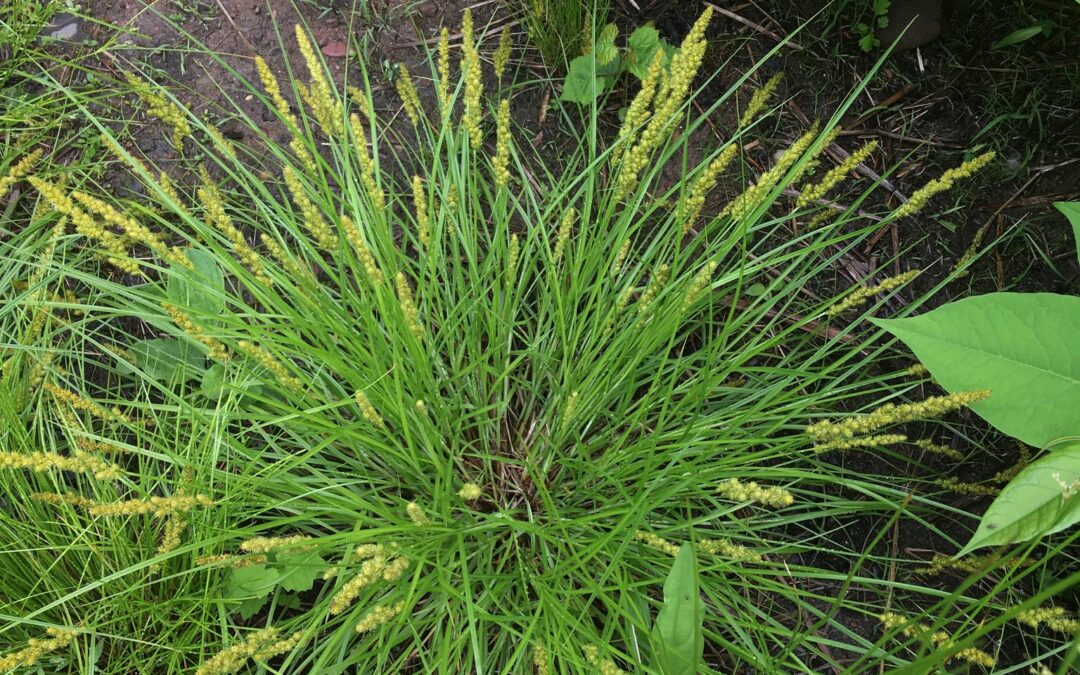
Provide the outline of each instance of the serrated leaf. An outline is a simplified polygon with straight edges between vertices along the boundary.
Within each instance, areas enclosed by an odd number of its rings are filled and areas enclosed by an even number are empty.
[[[618,55],[618,51],[615,42],[618,32],[618,27],[614,24],[607,24],[603,29],[597,39],[594,48],[597,64],[601,66],[610,64]]]
[[[602,91],[602,87],[594,71],[594,59],[592,55],[575,57],[570,63],[567,75],[563,85],[561,100],[585,104],[591,103]]]
[[[1004,488],[985,513],[974,535],[958,556],[964,555],[981,547],[1018,543],[1061,531],[1080,522],[1080,442],[1075,442],[1053,451],[1021,470]]]
[[[218,316],[224,311],[224,275],[211,254],[201,250],[189,248],[185,253],[195,269],[190,269],[177,265],[171,266],[167,286],[168,301],[186,311],[192,311],[200,316]]]
[[[656,51],[660,46],[659,31],[650,25],[644,25],[637,28],[630,36],[628,40],[628,68],[632,74],[640,79],[644,79]]]
[[[695,555],[692,545],[684,544],[677,555],[664,586],[664,604],[656,619],[652,633],[652,642],[657,666],[664,675],[694,675],[701,660],[704,646],[703,627],[705,605],[700,597]]]
[[[135,358],[135,365],[151,378],[160,382],[185,381],[200,376],[204,371],[205,357],[182,340],[172,338],[156,338],[136,341],[127,348]]]
[[[278,583],[285,590],[301,592],[311,589],[316,579],[321,577],[328,565],[317,553],[300,551],[291,553],[279,553],[276,557],[276,563],[279,569],[280,577]]]
[[[873,319],[874,323],[902,340],[948,392],[990,389],[990,398],[971,405],[971,409],[999,430],[1041,449],[1053,440],[1080,433],[1080,298],[1047,293],[995,293],[958,300],[919,316],[893,320]]]
[[[1078,260],[1080,260],[1080,202],[1054,202],[1054,206],[1067,218],[1072,227],[1074,234],[1074,239],[1076,243]]]

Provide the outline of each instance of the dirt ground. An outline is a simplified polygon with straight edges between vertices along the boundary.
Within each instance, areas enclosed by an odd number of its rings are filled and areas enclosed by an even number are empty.
[[[384,119],[400,112],[389,76],[395,64],[405,64],[420,83],[421,96],[431,100],[425,49],[433,47],[444,24],[455,36],[466,0],[372,0],[353,11],[350,1],[224,0],[158,0],[148,8],[142,0],[94,0],[87,9],[100,22],[87,28],[97,41],[118,40],[117,60],[102,60],[100,67],[118,75],[132,64],[156,80],[181,87],[184,99],[241,143],[259,143],[244,136],[244,125],[231,122],[222,101],[231,97],[276,140],[288,141],[272,114],[235,81],[229,69],[256,83],[254,56],[261,54],[284,81],[287,59],[297,69],[303,62],[290,33],[297,22],[307,25],[339,81],[359,75],[341,56],[342,43],[357,45],[368,66],[376,109]],[[998,240],[962,284],[953,284],[940,299],[997,290],[1040,291],[1080,294],[1080,271],[1069,225],[1051,206],[1052,201],[1077,199],[1080,192],[1080,131],[1077,120],[1080,91],[1053,104],[1040,122],[1040,142],[1034,146],[1020,132],[999,142],[1002,167],[978,178],[972,185],[935,200],[927,213],[884,229],[858,257],[860,265],[889,272],[923,267],[922,289],[935,285],[982,231],[987,244]],[[849,113],[837,145],[849,152],[874,138],[882,147],[868,167],[891,180],[893,205],[948,167],[960,164],[969,149],[990,147],[985,92],[1003,75],[984,47],[971,46],[970,31],[980,17],[964,16],[934,42],[892,56]],[[756,81],[783,69],[785,105],[774,139],[790,138],[814,119],[828,119],[849,91],[873,68],[877,54],[863,55],[840,27],[836,35],[844,44],[836,48],[833,39],[804,33],[760,68]],[[788,34],[823,6],[821,2],[776,2],[720,3],[740,19],[718,14],[711,27],[708,63],[715,78],[699,101],[705,107],[777,44],[776,36]],[[698,0],[643,2],[615,2],[614,18],[625,35],[631,27],[653,20],[668,40],[677,44],[702,7]],[[885,553],[927,558],[946,549],[943,538],[922,527],[904,526],[881,542]],[[1016,445],[987,432],[980,438],[992,460],[963,468],[966,480],[985,479],[1016,461]],[[554,114],[541,126],[541,102],[558,94],[549,85],[516,94],[515,119],[534,134],[558,124]],[[501,25],[514,24],[506,3],[485,0],[473,3],[479,24],[488,28],[482,53],[491,54]],[[163,131],[149,124],[134,129],[134,143],[149,160],[166,166],[175,155]],[[857,456],[841,460],[860,472],[903,476],[911,467]],[[878,534],[881,523],[846,523],[842,529],[856,547]],[[781,143],[762,143],[748,155],[751,162],[766,167]],[[519,50],[520,69],[540,71],[537,53]],[[721,136],[729,130],[733,116],[719,115],[709,132]],[[987,498],[956,495],[955,506],[974,510]],[[852,630],[869,634],[877,628],[854,616]],[[948,477],[959,469],[942,461],[926,459]],[[221,62],[195,52],[198,43],[221,55]],[[527,42],[520,26],[514,25],[515,45]],[[548,132],[542,143],[558,143],[558,133]],[[1023,652],[1002,655],[1022,662]],[[612,120],[620,103],[611,101]],[[935,524],[949,533],[949,522]]]

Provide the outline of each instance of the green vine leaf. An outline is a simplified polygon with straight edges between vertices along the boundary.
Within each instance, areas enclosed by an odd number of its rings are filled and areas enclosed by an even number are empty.
[[[605,66],[609,64],[618,57],[618,49],[615,44],[615,41],[619,30],[615,24],[607,24],[603,29],[596,42],[594,49],[598,66]]]
[[[1080,352],[1077,348],[1080,331],[1080,298],[1047,293],[995,293],[958,300],[920,316],[892,320],[874,319],[874,323],[902,340],[948,392],[990,389],[991,397],[972,405],[971,409],[999,430],[1041,449],[1054,440],[1080,432]]]
[[[962,556],[982,547],[1017,543],[1062,531],[1080,521],[1080,442],[1073,442],[1042,457],[1020,471],[1001,492],[985,513],[973,537],[957,555]]]
[[[594,58],[590,55],[575,57],[570,63],[566,79],[563,86],[561,100],[574,102],[582,104],[588,104],[601,93],[602,87],[594,71]]]
[[[664,587],[664,604],[656,619],[652,634],[652,643],[658,667],[664,675],[694,675],[702,657],[704,646],[703,626],[705,606],[700,597],[696,561],[693,546],[684,543],[676,557]]]
[[[328,566],[325,560],[315,552],[307,551],[300,551],[289,553],[277,553],[276,562],[280,569],[280,577],[278,583],[285,590],[301,592],[310,590],[316,579],[320,578]]]

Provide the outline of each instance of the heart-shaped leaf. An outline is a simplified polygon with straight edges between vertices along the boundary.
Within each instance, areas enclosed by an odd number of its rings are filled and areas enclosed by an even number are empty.
[[[1050,441],[1080,433],[1080,298],[1047,293],[995,293],[958,300],[920,316],[894,320],[874,319],[875,323],[902,340],[948,392],[989,389],[992,396],[970,408],[998,429],[1036,447],[1045,447]]]
[[[694,675],[702,657],[704,645],[703,626],[705,605],[700,596],[694,549],[690,544],[684,544],[677,555],[664,586],[664,604],[656,619],[652,634],[652,645],[658,667],[664,675]]]
[[[1064,530],[1080,521],[1080,442],[1074,442],[1045,455],[1020,471],[1004,488],[985,513],[974,535],[958,556],[964,555],[982,547],[1018,543]]]
[[[276,562],[280,570],[279,586],[286,590],[301,592],[311,589],[315,580],[321,576],[328,566],[325,560],[316,553],[308,551],[301,551],[288,553],[277,553]]]

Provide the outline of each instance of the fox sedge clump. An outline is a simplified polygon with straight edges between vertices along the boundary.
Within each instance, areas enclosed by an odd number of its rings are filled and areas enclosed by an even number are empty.
[[[1023,569],[1013,555],[946,565],[933,554],[890,549],[892,530],[938,522],[940,492],[983,483],[935,485],[927,463],[973,457],[957,410],[989,396],[984,390],[943,396],[931,380],[881,365],[913,360],[886,347],[857,308],[911,280],[910,274],[844,293],[836,271],[889,220],[910,213],[985,159],[947,174],[890,214],[866,196],[808,228],[809,210],[847,190],[872,195],[878,185],[852,173],[875,149],[871,142],[805,182],[829,145],[846,143],[834,125],[810,125],[785,139],[771,162],[757,148],[776,77],[737,109],[733,89],[714,103],[694,95],[714,88],[712,9],[702,14],[678,49],[644,50],[620,119],[615,97],[546,128],[542,144],[511,62],[511,33],[478,11],[431,38],[431,63],[384,83],[361,62],[332,75],[313,36],[297,30],[298,63],[274,70],[258,57],[244,87],[281,129],[269,134],[244,103],[228,113],[266,147],[232,147],[218,129],[142,79],[137,83],[188,153],[166,168],[136,158],[104,123],[106,142],[144,189],[143,196],[120,196],[75,169],[64,185],[40,156],[10,164],[2,188],[25,175],[38,212],[33,227],[14,228],[13,303],[0,314],[4,386],[0,388],[0,479],[6,487],[0,525],[16,545],[4,549],[5,634],[13,639],[1,662],[75,669],[91,658],[103,673],[137,666],[152,673],[324,672],[346,663],[351,672],[660,672],[669,602],[701,596],[700,661],[680,670],[791,672],[856,663],[869,669],[990,663],[993,655],[942,629],[1010,611],[1014,626],[1050,641],[1076,621],[1050,604],[1022,614],[1015,596],[949,602],[913,580]],[[885,453],[904,470],[904,481],[850,470],[855,453]],[[40,626],[82,620],[93,639],[42,644]],[[600,51],[611,30],[590,20],[574,37]],[[936,608],[939,622],[888,614],[894,606]],[[880,615],[887,636],[850,621]],[[536,0],[534,15],[552,16],[553,3]],[[836,112],[839,120],[859,98],[857,91]]]

